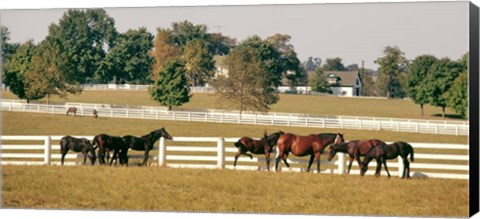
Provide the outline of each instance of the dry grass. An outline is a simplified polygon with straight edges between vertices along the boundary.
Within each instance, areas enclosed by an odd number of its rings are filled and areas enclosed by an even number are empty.
[[[468,182],[463,180],[423,179],[403,180],[397,178],[348,176],[324,175],[301,173],[281,173],[250,171],[179,169],[149,167],[139,168],[84,166],[67,167],[55,166],[3,166],[3,206],[9,208],[85,209],[106,210],[129,210],[205,212],[273,213],[292,214],[343,215],[423,216],[444,216],[465,217],[468,213]]]
[[[338,115],[361,116],[402,118],[421,119],[441,119],[441,108],[425,105],[425,116],[421,118],[420,111],[420,107],[409,100],[391,99],[393,100],[377,99],[366,99],[316,96],[298,95],[280,94],[280,101],[276,104],[272,106],[271,112],[278,112],[299,113],[317,115]],[[70,95],[67,100],[56,97],[52,97],[51,101],[56,102],[74,102],[97,103],[106,103],[122,105],[135,105],[158,106],[160,105],[151,99],[147,91],[85,91],[78,95]],[[217,108],[216,97],[212,94],[195,93],[189,103],[173,109],[208,109]],[[10,99],[16,99],[16,96],[7,91],[3,93],[3,98]],[[455,113],[447,108],[446,113],[455,119]],[[41,102],[46,102],[46,99],[42,99]],[[452,120],[452,118],[447,118],[447,120]]]

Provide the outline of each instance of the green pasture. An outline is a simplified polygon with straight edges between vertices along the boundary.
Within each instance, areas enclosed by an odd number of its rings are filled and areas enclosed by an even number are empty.
[[[429,179],[418,179],[404,180],[396,178],[365,176],[294,173],[276,173],[272,172],[190,169],[181,169],[150,167],[131,167],[77,166],[64,167],[60,166],[2,166],[3,190],[3,208],[21,208],[99,210],[115,210],[197,212],[294,214],[323,215],[356,215],[450,217],[468,217],[468,180]]]
[[[423,119],[441,119],[441,108],[428,105],[424,106],[425,117],[421,117],[420,112],[420,107],[409,100],[395,99],[369,99],[359,98],[337,97],[316,96],[285,94],[280,94],[280,99],[278,103],[272,106],[270,112],[279,112],[296,113],[318,115],[338,115],[359,116],[382,117],[400,118]],[[50,102],[62,103],[67,102],[102,103],[133,106],[137,105],[154,106],[161,106],[151,99],[147,91],[84,91],[79,95],[69,95],[66,100],[54,96]],[[218,108],[217,100],[214,94],[194,93],[189,103],[179,107],[175,107],[172,109],[207,109]],[[447,120],[459,120],[453,111],[446,109]],[[3,94],[3,98],[8,99],[17,99],[17,97],[10,92],[6,90]],[[41,99],[40,102],[45,103],[47,99]]]

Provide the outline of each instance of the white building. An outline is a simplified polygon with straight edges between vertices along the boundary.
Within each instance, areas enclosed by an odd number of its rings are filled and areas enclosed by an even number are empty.
[[[358,71],[326,71],[325,74],[327,76],[327,80],[330,85],[331,89],[333,93],[331,94],[338,96],[361,96],[362,92],[362,85],[360,76]]]

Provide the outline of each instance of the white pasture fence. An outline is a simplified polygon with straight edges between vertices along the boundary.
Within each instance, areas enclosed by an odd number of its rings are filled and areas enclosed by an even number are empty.
[[[83,90],[105,91],[119,91],[123,90],[128,91],[147,91],[151,85],[145,85],[125,84],[83,84],[82,86]],[[211,87],[203,87],[194,86],[190,87],[190,92],[195,93],[213,93],[214,91],[215,90]]]
[[[100,117],[130,118],[139,119],[170,120],[196,122],[206,122],[240,124],[268,125],[285,126],[310,127],[317,128],[351,129],[370,130],[382,130],[404,132],[455,135],[469,135],[469,126],[467,122],[462,122],[434,120],[424,120],[372,117],[338,116],[320,116],[300,114],[284,113],[245,113],[241,114],[234,112],[216,110],[200,111],[169,111],[159,107],[139,107],[135,108],[117,107],[113,107],[107,104],[94,104],[72,103],[64,105],[28,104],[20,101],[2,100],[1,105],[1,111],[29,112],[57,114],[65,114],[68,107],[73,106],[77,107],[77,114],[83,116],[91,116],[94,108]]]
[[[266,170],[264,155],[255,155],[252,160],[244,156],[240,156],[237,167],[233,167],[234,154],[239,150],[231,144],[240,138],[206,137],[174,137],[172,141],[167,141],[162,137],[151,152],[149,161],[151,165],[163,167],[182,168],[236,169],[241,170]],[[460,179],[469,179],[469,166],[468,145],[456,144],[422,143],[410,143],[415,150],[414,161],[410,163],[412,177],[426,177]],[[0,165],[60,165],[59,143],[52,143],[57,142],[64,136],[0,136],[1,143],[0,148]],[[338,153],[332,161],[321,160],[321,173],[338,174],[344,174],[347,166],[346,155],[342,153]],[[286,168],[282,160],[281,171],[306,172],[307,160],[290,155],[287,161],[291,164],[291,168]],[[401,176],[403,171],[403,163],[401,158],[387,162],[391,175],[396,176]],[[83,156],[70,151],[66,157],[66,165],[80,165],[83,161]],[[373,174],[377,162],[371,161],[367,174]],[[274,171],[275,161],[275,150],[271,157],[270,169]],[[130,158],[140,158],[144,155],[132,155],[132,149],[129,153]],[[441,150],[456,151],[456,154],[444,154]],[[434,149],[435,152],[421,153],[421,149],[428,150]],[[352,169],[351,174],[359,174],[359,169]],[[73,136],[91,139],[95,136]],[[354,162],[352,166],[356,167],[358,163]],[[382,166],[382,175],[386,174]],[[196,146],[189,146],[189,144],[196,144]],[[87,158],[87,165],[91,164]],[[317,169],[312,165],[312,170]],[[326,157],[325,153],[320,157]]]

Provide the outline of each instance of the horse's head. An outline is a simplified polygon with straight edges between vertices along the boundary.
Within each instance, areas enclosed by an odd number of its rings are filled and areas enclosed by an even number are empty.
[[[163,137],[168,140],[172,140],[173,138],[166,130],[166,129],[162,127],[162,128],[156,131],[157,132],[159,133],[161,137]]]
[[[95,149],[96,149],[92,143],[87,139],[84,139],[84,143],[87,150],[87,154],[89,150],[90,151],[90,155],[88,155],[88,156],[90,160],[92,165],[94,165],[97,158],[96,155]]]
[[[345,142],[343,135],[344,134],[338,133],[337,134],[335,138],[334,143],[335,144],[339,144]]]
[[[330,161],[331,161],[336,154],[337,150],[335,147],[335,143],[334,145],[331,145],[327,150],[327,160]]]

